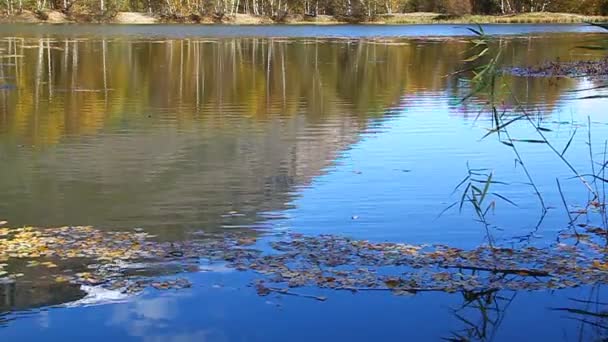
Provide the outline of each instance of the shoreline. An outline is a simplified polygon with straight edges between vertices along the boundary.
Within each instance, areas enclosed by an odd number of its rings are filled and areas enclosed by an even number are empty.
[[[42,19],[31,11],[24,10],[21,14],[0,17],[0,24],[38,24],[42,23],[57,24],[139,24],[143,25],[166,24],[240,25],[340,25],[353,24],[386,25],[442,24],[574,24],[608,22],[608,16],[587,16],[575,14],[559,13],[547,13],[543,12],[496,16],[490,15],[480,15],[448,16],[437,13],[410,13],[378,16],[375,20],[358,22],[340,20],[332,16],[320,15],[311,19],[300,15],[289,16],[284,22],[276,22],[267,17],[256,16],[247,14],[236,14],[220,21],[215,20],[211,17],[201,17],[187,16],[169,19],[158,16],[140,12],[118,12],[111,19],[97,20],[92,16],[78,15],[68,16],[58,11],[51,11],[45,12],[46,19]]]

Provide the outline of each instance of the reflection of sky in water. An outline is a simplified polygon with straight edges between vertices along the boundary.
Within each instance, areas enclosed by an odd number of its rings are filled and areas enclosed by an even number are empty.
[[[517,185],[500,188],[500,193],[514,200],[520,209],[501,202],[492,220],[505,229],[501,236],[511,236],[528,232],[538,218],[538,205],[530,189],[521,183],[525,181],[521,170],[514,168],[512,155],[508,148],[492,139],[478,142],[489,122],[487,116],[475,121],[458,117],[443,100],[430,97],[414,99],[402,111],[394,111],[390,117],[371,125],[361,141],[342,153],[337,163],[307,186],[298,188],[292,209],[285,211],[286,219],[271,220],[272,224],[305,233],[336,233],[381,240],[403,240],[416,243],[439,242],[468,246],[480,244],[482,237],[481,230],[468,211],[460,215],[455,210],[436,220],[436,215],[450,203],[450,190],[462,177],[467,159],[474,168],[493,166],[497,179],[507,179]],[[456,317],[460,315],[481,327],[483,322],[475,302],[465,309],[460,309],[466,302],[462,294],[423,293],[410,297],[394,297],[381,292],[349,293],[306,288],[294,289],[295,293],[313,293],[328,296],[327,302],[287,296],[258,297],[249,285],[251,274],[225,271],[220,264],[218,271],[189,275],[195,287],[177,292],[152,293],[118,304],[54,310],[12,321],[0,334],[7,340],[61,339],[163,341],[279,341],[346,340],[350,341],[393,340],[436,341],[470,327]],[[498,305],[491,312],[498,325],[486,324],[486,335],[496,341],[529,340],[577,340],[580,323],[567,314],[550,309],[572,305],[570,298],[590,299],[591,288],[547,292],[499,293]],[[588,167],[588,152],[585,145],[587,115],[591,115],[594,136],[599,142],[606,137],[606,118],[596,109],[606,105],[603,100],[573,102],[547,119],[546,126],[555,130],[547,135],[559,146],[563,146],[571,134],[571,125],[560,125],[555,122],[573,120],[582,126],[568,154],[574,165]],[[548,158],[543,146],[520,144],[521,151],[549,206],[554,206],[538,234],[549,237],[564,226],[565,218],[555,187],[554,177],[566,178],[571,175],[556,159]],[[573,202],[586,199],[578,181],[564,181],[568,195]],[[510,131],[516,138],[530,138],[531,132],[523,125],[517,125]],[[203,265],[204,269],[215,270],[215,265]],[[589,340],[588,329],[581,340]]]
[[[494,180],[507,182],[512,185],[493,185],[494,191],[514,201],[519,207],[515,207],[497,198],[497,209],[490,219],[505,231],[496,233],[508,237],[526,234],[537,222],[540,214],[538,200],[520,167],[515,166],[515,156],[509,148],[498,142],[495,135],[480,141],[491,124],[489,117],[480,117],[476,123],[474,117],[464,120],[451,112],[444,99],[427,97],[411,100],[409,106],[375,127],[359,142],[343,153],[335,166],[329,169],[327,174],[317,177],[311,185],[301,189],[292,209],[287,211],[287,219],[279,224],[298,231],[316,233],[341,233],[358,237],[392,241],[396,240],[419,243],[437,242],[476,245],[480,242],[481,226],[473,222],[473,213],[467,210],[460,216],[456,208],[437,218],[438,214],[451,203],[459,200],[460,191],[451,196],[451,191],[466,174],[466,162],[473,168],[490,168],[494,170]],[[537,234],[550,235],[565,227],[567,220],[554,178],[558,176],[571,203],[585,206],[586,190],[578,180],[568,179],[573,175],[545,145],[520,143],[518,147],[525,162],[551,210]],[[603,112],[596,110],[607,104],[604,100],[574,101],[544,119],[544,126],[554,131],[545,134],[559,149],[563,149],[569,139],[574,126],[578,126],[578,132],[567,153],[568,159],[584,173],[589,169],[589,153],[587,147],[587,115],[591,118],[595,149],[603,148],[603,141],[608,135],[608,122]],[[526,121],[510,127],[511,137],[522,139],[539,139]],[[596,150],[596,159],[601,160],[601,150]],[[572,121],[576,124],[558,124],[562,121]]]
[[[13,25],[0,25],[0,32],[4,35],[18,35],[32,36],[45,35],[49,33],[64,36],[143,37],[150,39],[150,37],[164,38],[203,37],[349,37],[403,37],[472,35],[467,24],[456,24],[398,25],[295,25],[291,26],[263,25],[246,26],[246,30],[240,25],[183,25],[176,24],[162,25],[93,25],[79,24],[79,29],[75,30],[69,25]],[[524,34],[554,33],[559,32],[563,33],[602,32],[599,28],[583,24],[508,24],[491,24],[483,26],[487,34],[507,35]]]
[[[41,318],[23,318],[15,321],[7,328],[0,331],[3,337],[11,341],[18,336],[22,340],[34,340],[44,335],[46,340],[70,339],[100,341],[112,340],[157,341],[281,341],[346,340],[350,341],[391,340],[436,341],[462,331],[467,325],[457,319],[455,313],[462,315],[481,328],[481,313],[473,308],[459,310],[466,302],[461,294],[420,294],[409,297],[396,297],[377,292],[353,294],[348,292],[325,292],[330,298],[325,302],[287,296],[260,297],[253,295],[245,285],[249,278],[241,274],[221,275],[206,273],[192,276],[198,285],[195,289],[144,296],[128,303],[102,306],[55,310]],[[588,290],[572,289],[558,292],[499,293],[499,304],[488,311],[491,318],[501,322],[496,326],[488,322],[486,333],[497,341],[511,341],[515,339],[534,341],[577,340],[579,323],[570,319],[564,314],[550,309],[568,304],[567,297],[588,296]],[[316,292],[311,289],[298,289],[293,292],[307,293]]]

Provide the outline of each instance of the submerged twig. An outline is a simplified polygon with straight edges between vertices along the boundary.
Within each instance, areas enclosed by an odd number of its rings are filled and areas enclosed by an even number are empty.
[[[293,296],[312,299],[320,301],[326,301],[328,297],[310,295],[306,294],[302,294],[293,292],[291,292],[287,289],[282,288],[278,288],[266,287],[268,291],[277,293],[285,295]]]
[[[486,267],[475,266],[463,265],[441,265],[441,267],[448,268],[453,268],[471,270],[486,271],[494,273],[512,274],[528,276],[537,277],[548,277],[553,276],[548,272],[543,270],[527,269],[506,269]]]

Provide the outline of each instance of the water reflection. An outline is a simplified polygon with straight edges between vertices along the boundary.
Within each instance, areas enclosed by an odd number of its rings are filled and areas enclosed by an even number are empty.
[[[493,290],[479,292],[462,291],[463,304],[453,309],[453,317],[459,322],[462,327],[451,333],[449,337],[445,337],[445,340],[452,341],[490,341],[494,340],[510,304],[515,300],[517,293],[515,292],[509,293],[506,291],[501,292]]]
[[[477,245],[481,233],[466,215],[428,223],[442,210],[468,159],[500,170],[500,176],[514,183],[525,181],[496,145],[479,145],[482,128],[474,124],[488,119],[477,112],[487,99],[481,94],[474,102],[463,107],[459,101],[468,91],[468,83],[453,74],[468,66],[460,60],[469,45],[458,39],[440,40],[357,41],[322,39],[165,39],[157,40],[43,37],[2,39],[3,56],[0,68],[0,217],[14,225],[26,224],[40,225],[91,224],[102,229],[142,227],[166,239],[182,239],[189,230],[221,230],[249,228],[273,232],[287,228],[302,232],[332,232],[365,238]],[[398,328],[406,316],[411,326],[423,326],[416,338],[455,336],[484,341],[529,326],[517,321],[502,325],[512,301],[517,314],[526,316],[528,301],[498,293],[422,296],[405,305],[394,298],[361,295],[354,305],[351,294],[330,295],[337,303],[324,306],[325,315],[317,316],[320,303],[286,306],[286,317],[301,330],[308,331],[311,318],[321,325],[329,318],[344,317],[333,331],[336,339],[360,340],[379,337],[351,327],[365,327],[372,319],[385,339],[412,336]],[[146,298],[113,307],[107,335],[162,339],[177,331],[176,337],[183,340],[260,338],[259,325],[280,341],[292,335],[271,321],[284,314],[249,291],[235,295],[198,292],[190,298],[175,296]],[[602,102],[573,103],[571,89],[594,86],[577,80],[509,78],[508,82],[518,97],[543,114],[558,140],[565,141],[586,111],[601,108]],[[504,65],[531,65],[554,59],[573,60],[582,57],[572,48],[581,42],[578,36],[563,36],[500,39],[505,51]],[[49,306],[79,298],[84,294],[75,288],[37,283],[35,287],[2,286],[0,311]],[[536,219],[528,191],[509,187],[506,194],[517,201],[521,208],[501,210],[495,219],[513,228],[506,233],[527,232]],[[541,151],[524,148],[537,175],[549,168],[559,170]],[[567,294],[535,296],[533,313],[543,315],[553,298],[564,299]],[[58,326],[46,321],[44,328],[53,336],[65,336]],[[562,215],[546,220],[552,230],[562,229]],[[451,323],[444,331],[435,330],[436,315]],[[244,315],[242,303],[249,304],[264,315]],[[586,156],[585,146],[578,141],[572,149],[574,155]],[[542,190],[554,189],[554,179],[540,179]],[[537,335],[558,337],[546,323]],[[453,310],[423,310],[447,302]],[[78,308],[75,312],[98,316],[105,312]],[[209,300],[214,304],[202,317],[196,314]],[[320,338],[319,332],[307,332],[301,340]],[[244,327],[241,332],[230,329],[235,319]],[[371,310],[365,315],[355,315],[362,304]],[[58,311],[52,317],[70,317],[77,314]],[[19,319],[8,335],[24,327]],[[605,121],[597,112],[594,120]],[[512,106],[505,97],[504,108]]]
[[[422,98],[451,101],[450,115],[470,117],[477,111],[458,106],[458,99],[466,93],[467,84],[447,75],[465,67],[460,57],[468,46],[461,40],[431,41],[420,40],[384,41],[244,39],[127,40],[109,39],[5,38],[2,42],[6,54],[1,69],[3,85],[15,86],[0,91],[0,185],[5,200],[0,204],[0,213],[13,224],[53,225],[71,223],[111,227],[213,228],[250,226],[257,222],[256,213],[285,209],[296,187],[306,185],[334,162],[338,155],[381,121],[421,105]],[[508,52],[505,65],[517,65],[558,58],[577,58],[570,50],[578,41],[569,35],[547,39],[528,38],[501,41]],[[514,89],[521,98],[549,109],[557,107],[565,91],[575,86],[575,80],[512,79]],[[180,235],[178,230],[167,229],[163,233]],[[241,215],[224,215],[237,210]]]
[[[113,337],[122,340],[166,341],[200,341],[283,340],[302,341],[328,339],[346,339],[354,341],[367,341],[375,335],[383,340],[393,338],[405,339],[414,338],[419,341],[510,341],[516,338],[527,340],[597,340],[604,336],[603,328],[597,326],[603,319],[601,308],[587,298],[596,296],[598,292],[588,288],[568,291],[524,293],[502,292],[439,294],[420,294],[410,297],[388,297],[378,293],[332,293],[328,301],[320,302],[294,297],[256,297],[231,287],[213,287],[219,283],[241,284],[239,279],[210,276],[199,279],[201,286],[195,294],[187,292],[148,296],[123,304],[49,311],[41,314],[22,316],[0,331],[4,337],[37,337],[42,333],[49,338],[71,338],[93,333],[100,339]],[[569,304],[568,312],[555,310],[560,306]],[[80,323],[67,329],[65,324],[75,321]],[[587,324],[571,318],[584,317]],[[585,302],[568,300],[583,297]],[[370,325],[379,329],[369,329]]]
[[[569,298],[569,301],[563,306],[550,308],[553,310],[562,313],[564,318],[576,322],[579,326],[579,332],[577,338],[580,340],[605,340],[608,335],[608,327],[606,305],[608,305],[603,299],[601,285],[597,285],[590,288],[587,293],[583,292],[578,296]]]
[[[27,310],[34,308],[53,306],[62,304],[80,299],[84,294],[79,285],[71,285],[52,283],[37,282],[36,285],[28,284],[24,280],[18,284],[13,283],[5,284],[0,284],[0,313],[4,313],[12,311]],[[2,320],[0,317],[0,325],[2,325]]]
[[[184,25],[176,24],[134,25],[116,25],[82,24],[74,25],[39,24],[35,25],[25,24],[0,24],[0,33],[4,36],[11,36],[16,35],[28,37],[36,37],[50,35],[62,37],[93,37],[164,38],[213,37],[229,38],[240,37],[341,37],[357,38],[368,37],[419,37],[423,36],[442,37],[447,37],[472,35],[467,24],[388,25],[249,25]],[[485,33],[493,35],[565,34],[602,32],[601,28],[585,24],[490,24],[483,25]]]

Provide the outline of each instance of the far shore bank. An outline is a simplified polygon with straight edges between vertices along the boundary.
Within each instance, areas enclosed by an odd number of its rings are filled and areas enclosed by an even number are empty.
[[[189,15],[167,18],[140,12],[119,12],[108,18],[99,19],[94,16],[80,15],[67,15],[58,11],[48,11],[41,15],[25,10],[18,14],[0,17],[0,23],[53,23],[57,24],[72,23],[140,24],[184,23],[193,24],[222,24],[245,25],[267,25],[276,24],[299,25],[333,25],[354,23],[361,24],[393,25],[400,24],[537,24],[560,24],[608,22],[608,16],[589,16],[574,14],[541,12],[499,16],[489,15],[475,15],[453,16],[436,13],[409,13],[386,15],[379,16],[370,21],[356,22],[352,20],[335,18],[331,16],[323,15],[308,17],[297,15],[289,16],[281,22],[277,22],[267,17],[244,14],[237,14],[224,17],[220,20],[212,17]]]

